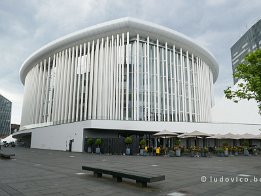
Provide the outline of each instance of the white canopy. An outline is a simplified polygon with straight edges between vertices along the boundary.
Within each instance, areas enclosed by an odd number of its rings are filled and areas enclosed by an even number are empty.
[[[12,142],[16,142],[17,139],[13,138],[12,135],[13,134],[10,135],[0,141],[2,142],[0,143],[5,142],[9,143]]]
[[[167,130],[164,130],[159,132],[155,134],[154,135],[154,136],[163,137],[165,138],[176,137],[178,134],[174,132],[171,132]]]
[[[194,131],[190,133],[185,133],[178,136],[178,137],[182,138],[195,137],[206,137],[211,136],[209,134],[198,131]]]

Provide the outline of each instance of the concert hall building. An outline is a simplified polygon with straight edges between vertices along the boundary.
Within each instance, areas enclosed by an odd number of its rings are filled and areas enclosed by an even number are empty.
[[[24,96],[20,131],[14,134],[16,138],[28,137],[32,148],[63,150],[68,150],[69,141],[73,141],[72,151],[82,152],[86,137],[114,138],[126,134],[150,134],[166,129],[182,132],[188,128],[198,124],[211,122],[211,109],[214,104],[213,91],[213,85],[217,79],[219,71],[218,63],[209,51],[186,36],[171,29],[151,23],[131,18],[122,18],[90,27],[65,36],[42,47],[25,60],[20,70],[20,79],[24,86]]]

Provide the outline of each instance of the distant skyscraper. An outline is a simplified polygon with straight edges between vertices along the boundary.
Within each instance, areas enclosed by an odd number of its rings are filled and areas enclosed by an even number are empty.
[[[256,50],[257,48],[261,48],[261,19],[256,23],[231,47],[231,54],[232,64],[233,74],[235,73],[235,69],[237,66],[239,64],[243,62],[245,56],[252,51]],[[233,78],[234,80],[234,84],[238,81],[237,79]]]
[[[1,95],[0,96],[0,138],[2,138],[8,136],[10,134],[11,126],[11,105],[12,105],[11,101],[10,101]]]

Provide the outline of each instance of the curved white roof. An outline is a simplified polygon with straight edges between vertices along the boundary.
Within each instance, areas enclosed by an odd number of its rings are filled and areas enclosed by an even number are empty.
[[[38,63],[40,59],[45,58],[49,55],[62,49],[69,46],[82,41],[89,41],[100,38],[105,37],[109,35],[126,32],[130,32],[130,35],[138,34],[143,37],[147,37],[148,36],[152,39],[157,39],[162,43],[166,42],[170,45],[175,44],[176,47],[180,47],[201,58],[209,65],[213,73],[213,77],[214,83],[217,79],[219,71],[219,67],[217,62],[215,58],[208,50],[203,47],[196,44],[193,40],[182,34],[171,29],[152,23],[132,18],[127,17],[107,22],[93,26],[87,28],[67,35],[54,41],[53,41],[39,49],[26,59],[22,65],[20,71],[20,81],[24,84],[26,75],[31,68],[37,63]]]

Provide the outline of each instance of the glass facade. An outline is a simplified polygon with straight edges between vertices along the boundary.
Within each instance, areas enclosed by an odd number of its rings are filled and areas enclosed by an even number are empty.
[[[10,135],[11,127],[11,107],[12,103],[7,99],[1,95],[0,96],[0,138],[3,138],[9,135]]]
[[[257,48],[261,48],[261,20],[260,20],[252,26],[231,48],[231,55],[232,65],[233,75],[235,72],[235,70],[237,66],[238,65],[244,61],[244,57],[249,53],[252,51],[256,50]],[[239,80],[235,78],[234,78],[234,84]]]

